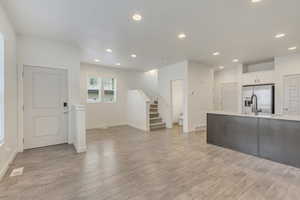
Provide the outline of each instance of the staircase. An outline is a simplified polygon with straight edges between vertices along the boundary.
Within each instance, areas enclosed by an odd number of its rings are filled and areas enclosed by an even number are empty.
[[[150,120],[150,131],[158,130],[160,129],[164,129],[166,128],[166,124],[164,123],[162,119],[159,115],[158,108],[158,101],[154,101],[151,105],[150,103],[150,108],[149,112],[150,118],[149,116]]]

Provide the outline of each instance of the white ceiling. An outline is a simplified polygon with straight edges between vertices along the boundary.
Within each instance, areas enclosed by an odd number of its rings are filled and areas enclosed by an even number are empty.
[[[19,34],[30,35],[74,43],[83,49],[82,62],[92,62],[96,58],[101,60],[101,64],[112,66],[119,61],[122,68],[134,68],[144,70],[156,68],[187,59],[200,61],[215,66],[223,65],[226,67],[232,65],[232,59],[237,58],[243,62],[262,60],[275,56],[291,54],[287,49],[292,46],[300,46],[300,0],[263,0],[259,3],[254,4],[249,0],[114,0],[1,0]],[[139,23],[132,21],[131,16],[137,12],[143,16],[143,20]],[[186,33],[188,37],[184,40],[178,40],[177,35],[182,32]],[[282,32],[287,34],[286,38],[275,39],[274,35]],[[214,51],[219,51],[221,56],[211,56]],[[107,48],[113,49],[113,53],[106,53]],[[134,53],[138,56],[134,59],[129,56]]]

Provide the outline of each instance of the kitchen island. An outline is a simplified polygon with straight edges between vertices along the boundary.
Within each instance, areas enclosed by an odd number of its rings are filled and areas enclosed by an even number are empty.
[[[300,168],[300,116],[260,115],[244,114],[225,112],[211,112],[207,114],[207,143],[216,145],[227,148],[268,159]]]

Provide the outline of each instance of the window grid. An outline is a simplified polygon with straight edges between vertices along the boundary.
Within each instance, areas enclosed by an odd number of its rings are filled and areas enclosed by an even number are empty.
[[[87,100],[88,103],[101,103],[99,102],[108,103],[115,103],[116,101],[116,79],[114,78],[98,78],[94,76],[89,76],[87,82],[88,82],[87,93],[88,93]]]

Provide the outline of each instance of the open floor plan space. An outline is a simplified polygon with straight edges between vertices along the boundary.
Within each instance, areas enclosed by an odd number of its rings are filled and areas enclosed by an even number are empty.
[[[105,200],[192,200],[230,200],[234,199],[247,200],[297,200],[300,195],[300,169],[295,168],[211,145],[206,144],[206,132],[196,132],[187,135],[182,133],[178,127],[168,130],[164,130],[148,133],[125,126],[121,126],[104,130],[98,129],[88,131],[87,137],[88,143],[88,153],[77,156],[72,145],[60,145],[30,150],[18,155],[8,172],[15,168],[24,167],[24,175],[17,177],[9,177],[9,172],[0,185],[0,200],[86,200],[90,199]]]
[[[0,0],[0,200],[300,200],[300,0],[79,0]]]

